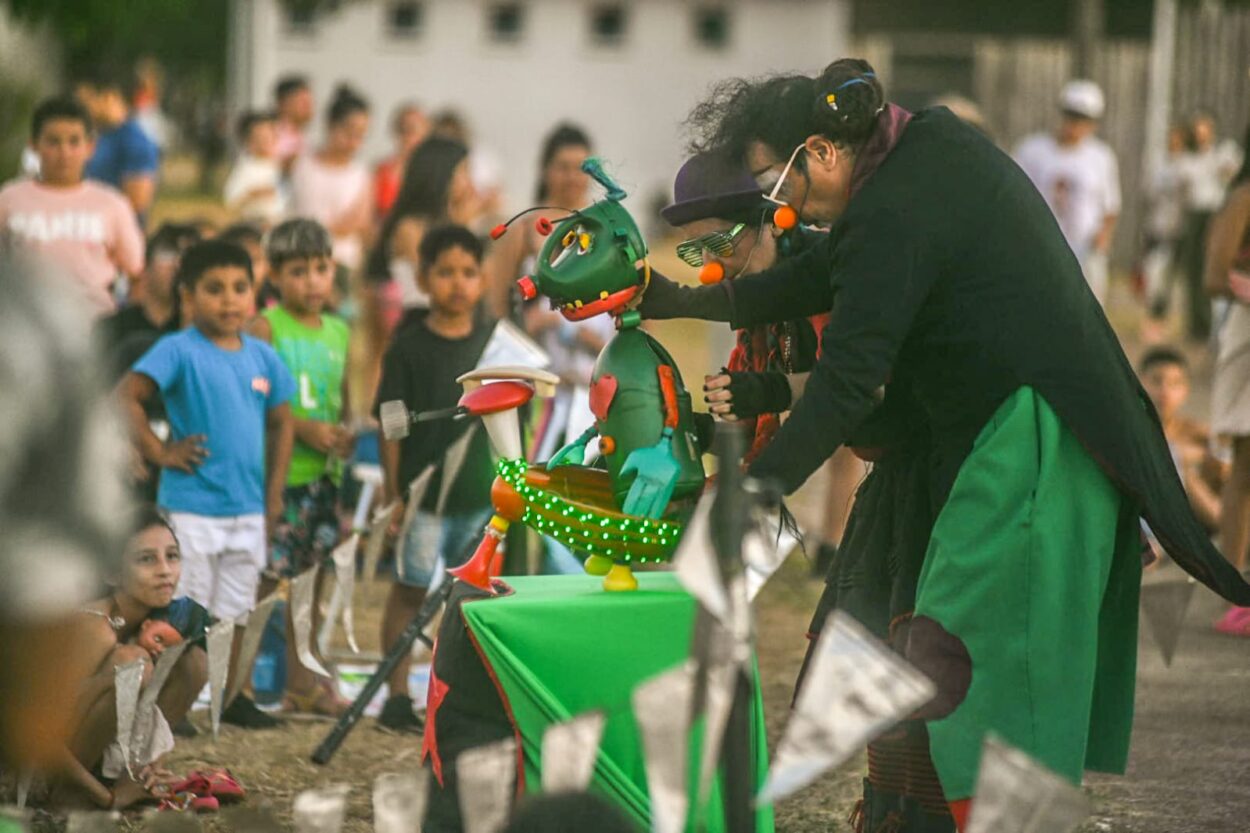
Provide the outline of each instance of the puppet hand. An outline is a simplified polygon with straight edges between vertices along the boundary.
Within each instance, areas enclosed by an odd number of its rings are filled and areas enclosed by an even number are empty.
[[[725,372],[720,375],[706,377],[704,387],[705,397],[712,413],[726,420],[755,418],[763,414],[778,413],[788,410],[791,405],[791,389],[786,375],[779,372]]]
[[[585,460],[586,447],[591,439],[597,435],[597,429],[593,426],[582,433],[578,438],[559,449],[551,458],[546,465],[546,470],[551,470],[562,465],[582,465]]]

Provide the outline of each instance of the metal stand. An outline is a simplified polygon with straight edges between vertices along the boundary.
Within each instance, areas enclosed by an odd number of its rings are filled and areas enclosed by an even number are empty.
[[[412,649],[413,643],[419,640],[432,649],[434,644],[423,631],[446,603],[455,582],[450,576],[446,576],[434,591],[426,597],[419,612],[395,641],[361,691],[311,756],[313,762],[322,765],[327,764],[359,720],[368,704],[398,664]]]

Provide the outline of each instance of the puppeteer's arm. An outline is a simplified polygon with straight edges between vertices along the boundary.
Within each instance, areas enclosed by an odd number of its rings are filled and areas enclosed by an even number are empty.
[[[927,296],[935,274],[924,249],[924,240],[916,237],[895,211],[883,209],[862,220],[842,236],[833,266],[839,290],[822,338],[822,354],[809,377],[802,397],[794,404],[789,418],[751,467],[751,476],[776,480],[787,494],[796,490],[864,422],[879,404],[878,391],[889,377],[897,354]]]
[[[729,322],[736,328],[779,322],[827,312],[832,302],[829,267],[832,239],[826,237],[799,255],[781,262],[769,269],[737,279],[699,287],[682,286],[653,270],[650,284],[639,307],[644,318],[656,319],[689,318]]]

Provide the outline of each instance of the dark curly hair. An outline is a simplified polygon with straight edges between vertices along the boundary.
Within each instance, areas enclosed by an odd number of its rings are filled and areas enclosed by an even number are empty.
[[[708,96],[692,110],[685,123],[691,137],[689,147],[693,153],[720,151],[742,159],[751,143],[762,142],[778,158],[784,159],[809,136],[819,134],[854,153],[872,134],[885,103],[884,89],[870,64],[862,59],[845,58],[832,62],[815,79],[801,74],[778,75],[753,79],[731,79],[716,84]]]

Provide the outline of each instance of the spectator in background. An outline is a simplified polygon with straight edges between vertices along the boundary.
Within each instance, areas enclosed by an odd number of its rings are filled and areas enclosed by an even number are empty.
[[[184,250],[199,241],[199,236],[193,227],[183,224],[165,223],[148,239],[146,250],[146,266],[142,278],[143,293],[138,301],[101,320],[96,327],[97,342],[105,352],[113,383],[119,380],[124,373],[171,323],[178,329],[173,320],[176,306],[174,281]]]
[[[307,79],[300,75],[287,75],[279,79],[274,88],[274,102],[277,118],[275,142],[275,153],[285,175],[289,174],[296,159],[305,153],[305,134],[314,114],[314,104],[312,92]]]
[[[182,548],[183,562],[179,589],[221,619],[236,619],[253,610],[260,575],[265,566],[267,533],[277,522],[294,439],[290,403],[296,383],[271,347],[241,332],[251,312],[253,291],[250,258],[235,244],[212,240],[192,246],[184,255],[179,276],[180,301],[192,316],[192,326],[165,336],[134,365],[118,388],[136,446],[145,459],[161,468],[158,504],[167,511]],[[273,727],[278,721],[260,711],[249,697],[239,694],[222,712],[223,721],[250,728]],[[144,406],[159,392],[164,401],[172,431],[168,441],[162,441],[151,429]],[[237,628],[232,654],[240,652],[242,628]],[[235,666],[229,676],[249,675],[252,669]]]
[[[264,244],[264,234],[258,226],[245,222],[232,224],[221,232],[216,239],[235,244],[247,252],[252,265],[253,284],[256,288],[255,309],[261,310],[275,302],[277,297],[274,289],[269,281],[270,268]]]
[[[368,102],[347,85],[340,85],[326,111],[327,133],[325,143],[316,153],[304,155],[297,160],[292,171],[292,208],[295,215],[314,219],[327,228],[333,238],[335,259],[352,271],[362,265],[365,238],[372,228],[372,199],[370,173],[357,155],[368,132],[370,115]]]
[[[32,117],[30,144],[40,158],[40,178],[13,182],[0,191],[0,252],[29,255],[46,262],[74,280],[97,316],[109,314],[116,308],[110,289],[119,276],[137,275],[143,268],[143,238],[130,206],[119,192],[105,184],[84,181],[84,170],[92,151],[92,122],[84,106],[71,98],[49,98],[38,105]]]
[[[1121,203],[1118,163],[1112,149],[1095,135],[1105,110],[1104,95],[1096,83],[1086,80],[1075,80],[1065,84],[1060,97],[1061,121],[1055,132],[1035,134],[1022,141],[1013,155],[1047,202],[1073,252],[1079,260],[1086,279],[1099,302],[1105,304],[1108,285],[1108,254]]]
[[[1232,470],[1223,496],[1221,542],[1224,555],[1240,569],[1245,569],[1250,548],[1250,159],[1246,159],[1236,174],[1221,209],[1212,219],[1205,264],[1205,279],[1208,292],[1231,301],[1228,317],[1219,332],[1212,395],[1212,430],[1233,440]],[[1250,636],[1250,608],[1232,608],[1216,627]]]
[[[428,308],[429,298],[417,283],[420,244],[427,230],[437,225],[450,223],[468,226],[476,217],[477,202],[470,177],[467,147],[454,140],[434,136],[424,141],[409,158],[400,192],[390,212],[382,224],[378,239],[370,254],[366,274],[369,280],[375,282],[392,281],[398,292],[400,304],[404,310]]]
[[[384,505],[408,499],[409,484],[429,466],[437,468],[404,539],[397,543],[397,581],[392,584],[382,623],[381,644],[392,645],[421,608],[428,588],[442,576],[442,569],[456,567],[468,560],[492,512],[489,493],[494,476],[486,433],[472,421],[435,420],[415,424],[407,439],[382,443]],[[494,327],[476,313],[484,286],[480,268],[482,243],[471,231],[457,225],[433,228],[421,239],[419,280],[429,299],[429,312],[398,332],[387,353],[376,402],[402,400],[413,413],[454,406],[462,394],[456,377],[476,367]],[[416,715],[408,691],[409,658],[405,657],[393,670],[388,680],[390,694],[379,717],[379,724],[394,731],[419,732],[423,724]],[[444,465],[448,449],[469,430],[476,432],[451,486],[443,489]],[[392,514],[392,533],[397,535],[403,510]]]
[[[169,124],[161,108],[161,89],[164,83],[164,73],[154,58],[145,58],[138,61],[135,68],[135,82],[131,102],[136,122],[162,153],[166,150],[169,144]]]
[[[1216,459],[1211,450],[1211,433],[1208,426],[1181,414],[1190,392],[1190,371],[1185,357],[1174,348],[1162,346],[1149,350],[1138,363],[1138,373],[1142,383],[1157,411],[1176,466],[1189,497],[1191,507],[1200,521],[1213,533],[1218,530],[1220,521],[1220,494],[1227,479],[1227,466]]]
[[[583,208],[591,203],[589,176],[581,170],[581,164],[593,153],[590,138],[580,127],[565,122],[556,126],[546,138],[541,151],[539,179],[534,197],[537,205],[549,205],[572,210]],[[519,319],[519,300],[514,281],[533,270],[533,260],[544,242],[530,221],[521,224],[492,245],[486,263],[486,273],[488,281],[486,302],[492,315],[500,319]]]
[[[334,269],[330,236],[317,222],[299,217],[276,226],[268,235],[267,252],[280,302],[263,310],[248,328],[252,335],[270,344],[296,381],[296,393],[291,402],[296,440],[283,495],[284,509],[270,539],[270,571],[288,579],[327,561],[340,536],[338,500],[344,461],[351,455],[354,437],[345,424],[350,421],[345,374],[349,332],[346,321],[325,311],[331,297]],[[288,605],[285,711],[337,716],[346,707],[328,679],[321,679],[300,663],[291,615],[292,608]]]
[[[287,197],[282,187],[282,171],[276,151],[276,116],[270,111],[249,111],[239,118],[236,135],[240,148],[239,154],[224,184],[223,196],[227,209],[245,221],[258,223],[267,229],[281,221],[287,213]]]
[[[1178,165],[1184,198],[1184,229],[1179,260],[1185,277],[1188,302],[1188,332],[1191,338],[1201,341],[1209,337],[1212,325],[1212,306],[1205,291],[1204,264],[1208,230],[1212,217],[1224,202],[1226,189],[1241,162],[1241,152],[1233,141],[1218,142],[1214,117],[1208,112],[1200,111],[1191,118],[1189,126],[1189,149],[1180,158]]]
[[[1177,245],[1182,233],[1184,217],[1184,185],[1181,174],[1181,158],[1185,148],[1186,132],[1182,125],[1171,125],[1168,132],[1166,154],[1146,185],[1147,208],[1145,224],[1145,249],[1141,265],[1144,281],[1143,289],[1147,308],[1147,321],[1150,332],[1143,332],[1143,337],[1154,338],[1169,307],[1172,283],[1171,274],[1175,264]]]
[[[374,192],[376,217],[385,217],[390,211],[399,193],[407,161],[418,145],[426,138],[430,131],[429,122],[424,112],[417,104],[409,102],[398,106],[392,114],[391,130],[395,143],[395,153],[379,162],[374,171]]]
[[[86,168],[87,178],[106,183],[122,191],[131,204],[141,227],[145,226],[147,214],[155,198],[159,165],[159,150],[130,112],[123,83],[116,76],[101,74],[93,79],[79,84],[76,93],[89,111],[98,131],[94,152]]]
[[[469,127],[460,113],[452,109],[444,109],[432,118],[431,135],[457,141],[469,149],[469,174],[480,204],[474,216],[488,221],[499,214],[503,196],[501,180],[501,164],[497,156],[489,149],[473,141]]]
[[[176,597],[182,566],[182,553],[170,523],[151,505],[139,507],[133,533],[126,545],[119,574],[111,577],[112,593],[81,608],[80,615],[85,619],[81,650],[75,656],[86,679],[81,688],[77,708],[79,726],[64,755],[64,776],[69,786],[83,792],[99,808],[117,810],[159,798],[172,779],[159,765],[159,759],[174,748],[170,726],[183,720],[207,680],[207,658],[202,637],[211,619],[203,608],[187,597]],[[117,735],[118,723],[115,692],[115,668],[142,659],[146,664],[143,677],[145,688],[159,654],[185,641],[190,641],[157,696],[157,709],[152,712],[148,748],[130,750],[134,778]]]

